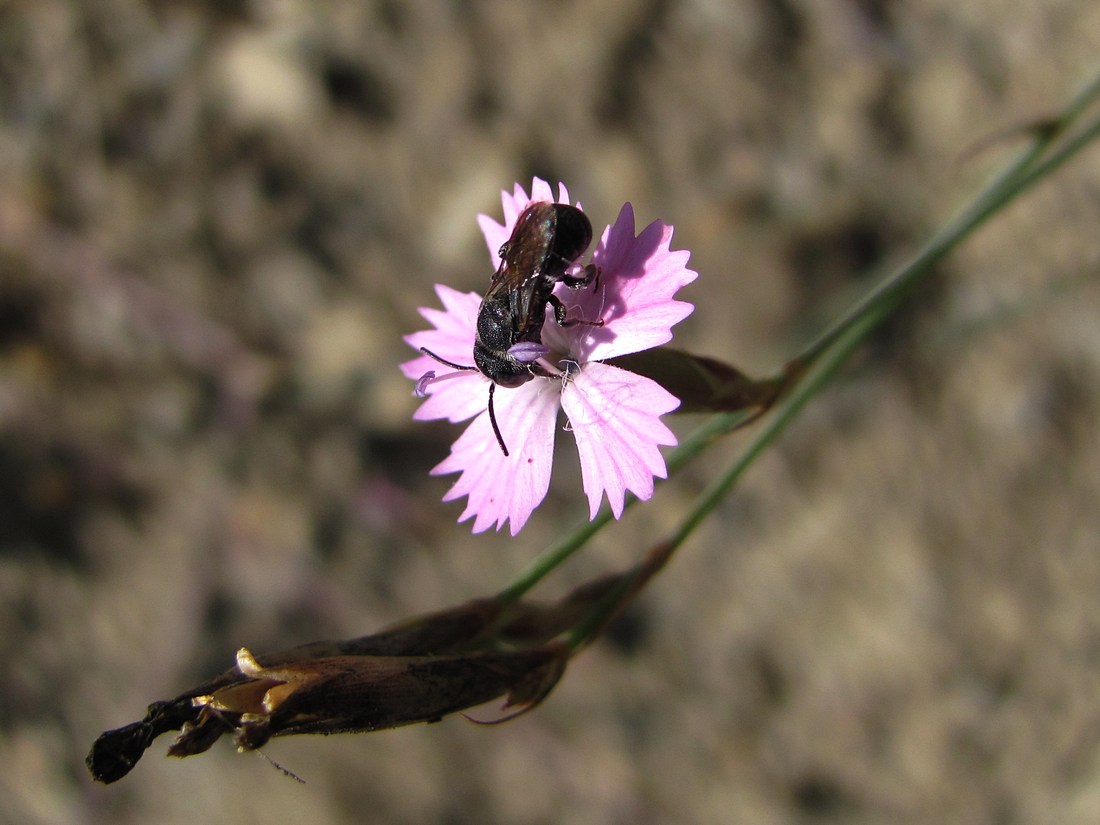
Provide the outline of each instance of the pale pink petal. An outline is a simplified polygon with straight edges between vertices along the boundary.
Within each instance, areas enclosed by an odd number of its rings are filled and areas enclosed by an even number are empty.
[[[474,292],[463,292],[438,283],[435,288],[437,294],[448,313],[462,320],[472,329],[472,324],[470,320],[472,310],[475,317],[481,301],[481,295]]]
[[[504,219],[503,223],[498,223],[490,215],[478,214],[477,219],[486,241],[494,271],[500,265],[499,249],[509,238],[518,216],[534,197],[530,198],[517,182],[511,195],[506,190],[501,193],[502,210]],[[536,177],[535,184],[545,183]],[[546,196],[546,200],[553,199]]]
[[[415,349],[426,348],[442,358],[462,366],[473,366],[473,343],[463,341],[456,343],[434,331],[422,331],[405,336],[404,341]],[[400,368],[406,377],[416,380],[430,369],[439,375],[452,371],[452,368],[427,355],[420,354],[415,358],[401,363]]]
[[[559,200],[554,195],[551,185],[546,181],[540,178],[535,177],[532,184],[530,201],[545,201],[554,202]],[[564,192],[564,185],[559,182],[559,188],[560,192]],[[521,187],[518,191],[522,193]]]
[[[445,309],[421,308],[419,313],[433,325],[434,329],[418,331],[403,338],[414,349],[427,348],[440,357],[460,365],[473,365],[472,353],[475,337],[475,324],[482,297],[475,293],[463,293],[442,285],[437,285],[436,290]],[[415,358],[401,364],[401,369],[406,376],[415,380],[429,370],[434,370],[438,373],[451,369],[422,354]]]
[[[421,331],[405,336],[404,340],[415,349],[425,347],[441,357],[456,364],[473,366],[474,323],[481,298],[474,293],[464,293],[439,285],[437,292],[447,311],[421,307],[421,314],[436,328]],[[453,422],[459,422],[470,418],[484,410],[484,404],[477,399],[487,391],[488,381],[477,371],[459,372],[421,353],[418,357],[401,364],[401,370],[409,379],[417,380],[431,370],[438,376],[455,375],[428,385],[427,392],[429,396],[413,415],[415,420],[429,420],[445,418]]]
[[[530,199],[523,187],[518,183],[516,183],[510,196],[506,191],[502,190],[502,204],[505,217],[506,223],[510,224],[514,223],[514,218],[522,209],[534,196],[534,186],[532,186],[532,195]],[[541,179],[535,178],[534,182],[542,182]]]
[[[498,224],[491,216],[484,214],[478,214],[476,220],[485,238],[488,248],[492,270],[495,271],[500,265],[499,249],[509,239],[511,232],[510,226],[514,224],[515,218],[513,217],[511,223]]]
[[[675,292],[698,278],[698,273],[687,267],[689,251],[670,251],[673,227],[656,220],[635,237],[633,209],[629,203],[624,205],[614,225],[607,228],[592,258],[602,271],[599,289],[573,292],[578,313],[589,319],[594,315],[604,321],[603,327],[571,327],[578,339],[571,352],[583,361],[605,359],[660,346],[672,339],[671,327],[689,315],[694,309],[692,304],[672,299]],[[564,300],[569,301],[568,289],[559,288],[557,294]]]
[[[446,419],[456,424],[486,411],[489,382],[479,371],[469,371],[432,383],[428,388],[429,395],[415,412],[413,416],[415,420],[427,420]],[[446,372],[449,368],[436,364],[440,371]]]
[[[460,472],[460,476],[444,497],[444,502],[467,496],[467,506],[458,521],[474,518],[473,532],[481,532],[494,525],[499,530],[507,520],[511,534],[516,535],[526,522],[534,508],[545,498],[550,478],[560,385],[543,380],[535,380],[515,389],[497,389],[495,396],[496,417],[510,454],[504,457],[493,432],[487,412],[475,418],[454,444],[448,457],[431,471],[438,475]],[[487,389],[483,400],[487,404]]]
[[[594,518],[605,492],[616,519],[622,514],[626,490],[643,500],[652,496],[654,477],[666,477],[666,466],[658,447],[674,445],[677,438],[658,418],[679,406],[679,400],[650,379],[602,363],[588,363],[563,391],[561,401],[577,443],[581,465],[583,486],[590,505],[590,516]]]

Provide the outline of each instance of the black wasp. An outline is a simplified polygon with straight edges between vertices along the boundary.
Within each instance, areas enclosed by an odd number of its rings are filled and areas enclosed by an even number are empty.
[[[559,281],[573,288],[585,287],[598,279],[599,269],[590,263],[577,276],[566,273],[588,247],[592,238],[592,227],[586,215],[578,208],[562,203],[537,202],[528,205],[518,217],[510,238],[499,250],[500,264],[479,307],[473,353],[474,367],[449,362],[422,348],[425,354],[451,367],[462,370],[477,370],[491,380],[488,404],[490,420],[499,445],[505,456],[509,454],[496,420],[493,403],[495,387],[515,388],[537,377],[557,377],[536,362],[546,351],[541,339],[547,304],[552,307],[558,324],[564,326],[580,323],[601,326],[603,321],[569,320],[566,308],[552,292]],[[517,343],[533,346],[516,348]]]

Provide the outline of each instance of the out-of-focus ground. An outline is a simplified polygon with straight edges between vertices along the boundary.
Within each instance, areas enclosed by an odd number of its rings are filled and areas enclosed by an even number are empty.
[[[410,421],[415,402],[398,368],[436,281],[480,292],[490,273],[475,213],[499,214],[499,191],[537,175],[566,182],[601,229],[629,199],[641,222],[668,220],[701,276],[682,296],[698,304],[676,341],[762,374],[774,369],[861,294],[881,268],[908,255],[1023,143],[1011,134],[1062,103],[1100,56],[1100,5],[1093,2],[564,2],[35,2],[0,2],[0,718],[0,822],[41,823],[1077,823],[1100,822],[1100,286],[1100,148],[1091,151],[967,243],[761,461],[610,637],[580,657],[543,708],[506,726],[482,728],[458,719],[379,734],[275,740],[266,753],[306,779],[302,786],[224,741],[199,758],[165,760],[162,738],[128,778],[110,788],[92,784],[82,760],[95,735],[229,666],[238,645],[266,651],[313,639],[355,636],[410,615],[496,591],[586,510],[566,435],[551,496],[520,536],[473,535],[440,500],[450,482],[427,476],[459,429]],[[639,558],[744,441],[724,443],[609,530],[547,585],[546,595]]]

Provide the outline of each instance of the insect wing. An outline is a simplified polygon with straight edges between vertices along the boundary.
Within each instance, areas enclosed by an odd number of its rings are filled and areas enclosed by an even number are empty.
[[[581,256],[591,243],[592,237],[592,229],[590,221],[580,209],[564,204],[555,204],[555,219],[552,238],[548,246],[546,261],[541,267],[543,274],[549,274],[555,278],[560,278],[574,261]]]
[[[486,301],[502,293],[508,293],[513,329],[520,338],[529,328],[541,326],[535,314],[544,311],[538,298],[541,271],[554,239],[558,211],[552,203],[538,202],[529,205],[518,217],[511,236],[502,249],[501,263],[493,277],[485,297]]]
[[[557,215],[554,204],[540,202],[531,204],[519,215],[510,237],[501,250],[501,262],[491,281],[486,297],[507,290],[519,289],[527,281],[538,275],[554,240]]]

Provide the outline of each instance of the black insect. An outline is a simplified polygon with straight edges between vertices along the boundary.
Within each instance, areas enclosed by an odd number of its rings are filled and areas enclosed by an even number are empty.
[[[566,273],[588,247],[592,238],[592,227],[587,217],[579,208],[559,203],[537,202],[528,205],[518,217],[510,238],[499,250],[500,264],[480,305],[473,354],[474,366],[458,365],[442,359],[426,349],[421,351],[438,361],[459,370],[477,370],[491,380],[488,405],[490,420],[500,447],[505,456],[509,454],[496,420],[493,403],[495,386],[516,388],[538,376],[556,377],[536,361],[546,352],[541,340],[546,304],[550,303],[559,326],[568,326],[579,323],[600,326],[604,322],[567,318],[567,309],[552,292],[559,281],[573,288],[587,286],[598,279],[599,269],[589,263],[578,276]]]

